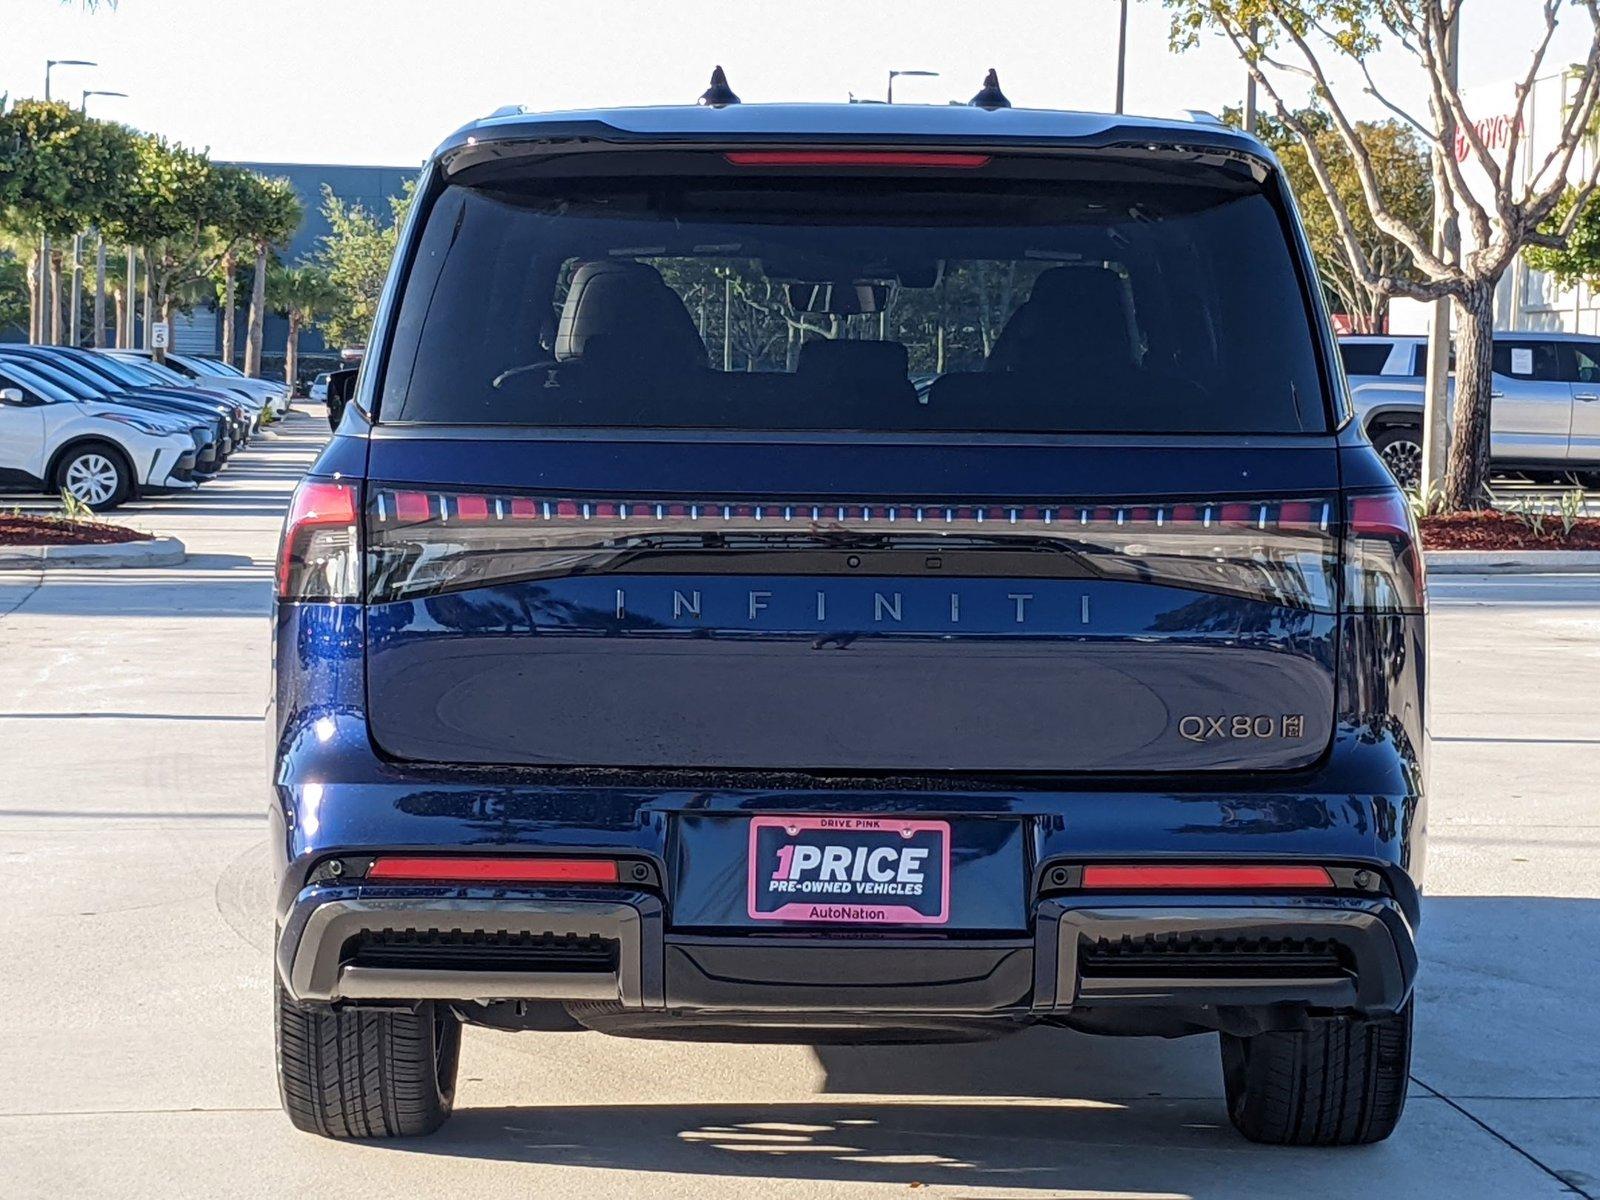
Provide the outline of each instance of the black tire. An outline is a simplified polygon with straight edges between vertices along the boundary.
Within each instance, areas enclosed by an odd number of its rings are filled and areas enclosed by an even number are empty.
[[[1246,1037],[1221,1034],[1224,1081],[1230,1121],[1249,1141],[1300,1146],[1335,1146],[1369,1144],[1387,1139],[1399,1122],[1406,1101],[1412,1040],[1412,1005],[1409,1001],[1399,1013],[1375,1019],[1344,1017],[1314,1019],[1308,1031],[1272,1032]]]
[[[450,1010],[429,1002],[412,1010],[336,1009],[298,1004],[289,998],[277,980],[276,1056],[281,1103],[296,1128],[339,1140],[417,1136],[436,1131],[452,1113],[462,1025]]]
[[[72,446],[61,454],[52,473],[51,483],[56,492],[69,491],[95,511],[104,511],[117,507],[133,495],[134,481],[126,457],[117,447],[103,441],[88,441]]]
[[[1419,426],[1393,426],[1375,432],[1371,439],[1375,448],[1397,482],[1403,489],[1413,490],[1421,485],[1423,433]]]

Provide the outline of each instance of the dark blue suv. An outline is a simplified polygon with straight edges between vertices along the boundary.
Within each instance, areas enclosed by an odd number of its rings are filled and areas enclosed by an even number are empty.
[[[499,113],[449,137],[424,169],[359,378],[336,435],[294,496],[279,560],[271,743],[279,1066],[284,1104],[297,1126],[339,1138],[427,1133],[450,1114],[462,1024],[707,1040],[906,1043],[989,1036],[1042,1024],[1112,1035],[1219,1034],[1230,1118],[1248,1138],[1300,1144],[1369,1143],[1392,1132],[1406,1098],[1426,808],[1425,594],[1409,509],[1351,416],[1316,274],[1281,171],[1258,141],[1216,124],[1007,109],[726,105],[560,114]]]

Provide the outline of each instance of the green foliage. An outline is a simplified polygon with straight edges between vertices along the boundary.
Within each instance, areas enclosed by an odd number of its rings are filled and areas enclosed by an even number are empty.
[[[1382,32],[1393,30],[1395,13],[1400,9],[1419,7],[1418,0],[1162,0],[1163,6],[1172,13],[1169,38],[1172,49],[1180,51],[1197,47],[1201,34],[1229,22],[1246,28],[1254,22],[1267,33],[1262,42],[1270,48],[1286,35],[1274,36],[1275,22],[1280,22],[1304,38],[1318,31],[1342,53],[1351,58],[1365,57],[1380,49]]]
[[[266,286],[268,304],[276,312],[294,318],[297,325],[306,325],[333,311],[343,299],[344,293],[334,285],[326,271],[313,265],[294,267],[276,267],[268,271]]]
[[[96,223],[106,224],[121,217],[126,208],[124,180],[136,170],[136,135],[121,125],[87,118],[65,104],[23,100],[0,116],[0,209],[10,213],[8,224],[32,232],[63,238]]]
[[[304,216],[303,207],[289,180],[279,177],[270,178],[242,171],[243,179],[232,181],[234,210],[233,224],[228,227],[236,232],[241,239],[269,247],[286,242],[298,228]]]
[[[60,492],[61,508],[60,519],[73,522],[91,522],[96,520],[96,514],[88,503],[74,496],[64,488]]]
[[[1528,264],[1538,270],[1549,272],[1565,287],[1580,283],[1600,284],[1600,205],[1591,202],[1584,205],[1571,231],[1564,249],[1531,246],[1524,252]],[[1577,193],[1569,188],[1560,199],[1553,214],[1541,227],[1542,232],[1555,233],[1567,219],[1577,198]]]
[[[340,297],[317,321],[331,345],[364,345],[368,337],[380,296],[397,244],[399,231],[414,196],[414,186],[408,183],[403,195],[390,199],[390,212],[386,219],[367,210],[363,205],[347,203],[324,185],[321,210],[331,229],[322,239],[315,260]]]
[[[5,250],[0,248],[0,333],[14,326],[26,328],[29,302],[25,263]]]
[[[124,210],[109,228],[120,239],[143,248],[158,313],[165,314],[194,281],[208,277],[222,252],[211,220],[230,203],[223,184],[207,155],[152,135],[140,137],[137,143],[137,169],[127,182]]]

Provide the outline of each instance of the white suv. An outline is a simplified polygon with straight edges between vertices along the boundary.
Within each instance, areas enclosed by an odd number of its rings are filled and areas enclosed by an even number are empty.
[[[195,488],[196,438],[182,417],[75,399],[44,378],[13,362],[0,363],[0,489],[49,493],[65,491],[96,510],[110,509],[136,495]]]

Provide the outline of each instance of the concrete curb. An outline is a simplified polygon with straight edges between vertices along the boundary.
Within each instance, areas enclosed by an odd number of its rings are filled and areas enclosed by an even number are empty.
[[[1425,556],[1427,570],[1434,574],[1600,574],[1600,551],[1523,551],[1427,550]]]
[[[22,546],[0,547],[0,569],[123,568],[159,567],[179,565],[186,560],[186,547],[175,537],[163,537],[147,541],[106,544]]]

